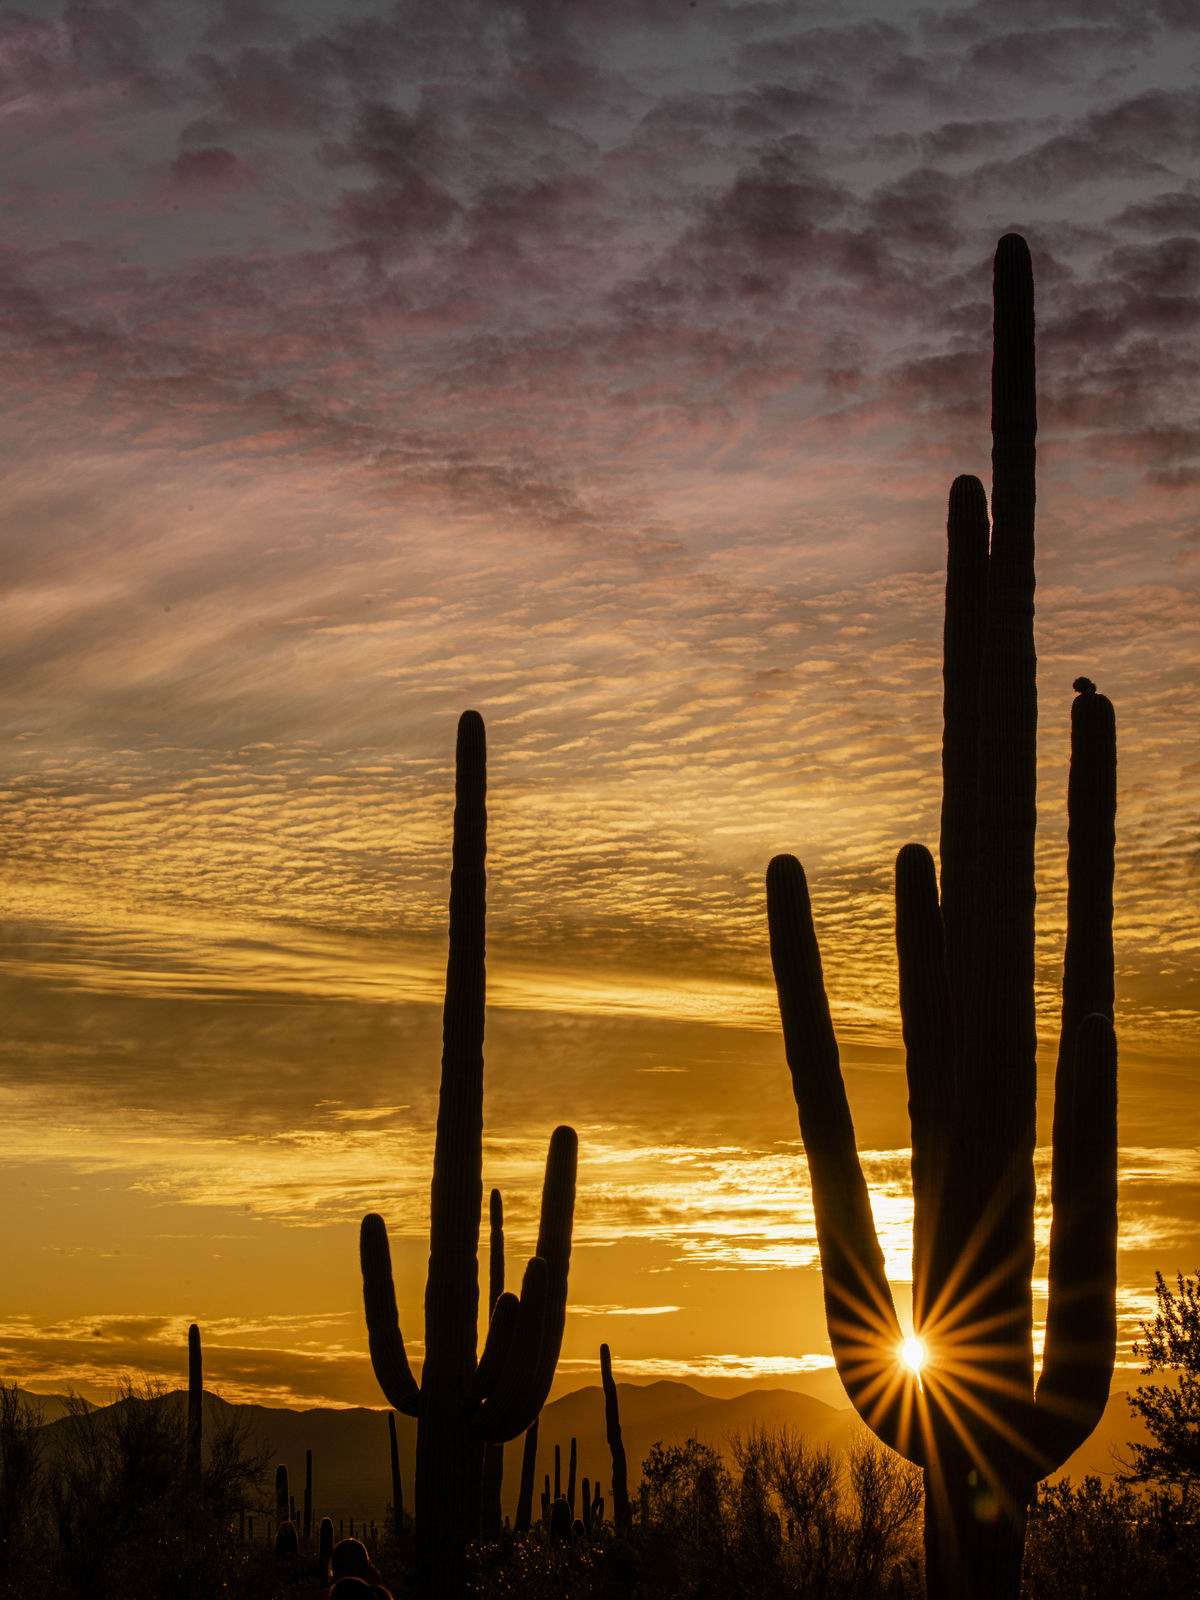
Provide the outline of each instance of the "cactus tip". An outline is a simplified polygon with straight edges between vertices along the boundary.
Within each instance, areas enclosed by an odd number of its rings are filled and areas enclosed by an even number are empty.
[[[1030,256],[1029,246],[1024,236],[1016,232],[1009,232],[1002,236],[998,242],[996,249],[996,260],[1006,259],[1010,261],[1028,260]]]

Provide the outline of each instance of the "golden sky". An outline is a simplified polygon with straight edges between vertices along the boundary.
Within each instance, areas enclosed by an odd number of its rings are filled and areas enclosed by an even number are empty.
[[[98,16],[50,5],[0,19],[0,117],[7,132],[0,293],[6,350],[0,533],[0,817],[4,853],[0,1369],[36,1387],[104,1394],[129,1369],[181,1375],[186,1322],[205,1326],[208,1380],[229,1398],[378,1403],[361,1324],[355,1229],[366,1209],[389,1218],[406,1327],[419,1334],[437,1077],[455,718],[474,705],[490,730],[490,994],[485,1181],[504,1188],[513,1274],[530,1246],[546,1139],[560,1120],[580,1131],[580,1189],[561,1387],[592,1380],[601,1339],[626,1375],[810,1386],[833,1398],[809,1193],[769,976],[762,877],[770,856],[790,849],[807,865],[863,1159],[899,1298],[908,1274],[907,1124],[892,943],[891,862],[907,839],[937,843],[945,493],[957,472],[987,473],[990,250],[1014,226],[1033,246],[1039,313],[1040,1028],[1050,1066],[1062,935],[1066,742],[1072,678],[1086,672],[1116,704],[1119,732],[1117,943],[1122,1137],[1121,1354],[1153,1301],[1153,1271],[1193,1270],[1200,1205],[1196,847],[1196,355],[1200,126],[1196,24],[1167,3],[853,8],[627,1],[583,15],[538,3],[116,4]]]

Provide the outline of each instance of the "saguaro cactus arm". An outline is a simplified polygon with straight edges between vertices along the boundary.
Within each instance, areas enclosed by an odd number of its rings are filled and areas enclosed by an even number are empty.
[[[1107,1399],[1116,1349],[1117,1055],[1113,1027],[1113,894],[1116,792],[1115,717],[1111,703],[1086,679],[1079,679],[1072,711],[1072,746],[1068,798],[1068,902],[1061,1031],[1055,1090],[1049,1292],[1042,1370],[1037,1387],[1038,1437],[1043,1472],[1056,1470],[1094,1429]]]
[[[574,1130],[564,1126],[555,1130],[550,1142],[545,1173],[537,1253],[528,1264],[522,1287],[521,1302],[501,1374],[477,1414],[476,1425],[485,1441],[501,1441],[515,1438],[532,1424],[544,1405],[552,1383],[564,1332],[577,1169],[578,1144]]]
[[[372,1366],[383,1393],[392,1407],[406,1415],[418,1417],[420,1408],[420,1391],[409,1364],[399,1323],[387,1231],[382,1217],[373,1212],[364,1217],[360,1231],[360,1261],[363,1281],[364,1307]]]
[[[957,1097],[953,1050],[953,1027],[942,920],[933,858],[923,846],[905,845],[898,855],[895,874],[896,930],[900,1002],[909,1091],[914,1207],[913,1242],[913,1310],[915,1328],[922,1329],[930,1319],[938,1294],[948,1277],[954,1225],[951,1174]]]
[[[837,1369],[854,1407],[881,1439],[909,1459],[920,1460],[909,1424],[916,1377],[900,1368],[898,1353],[902,1339],[857,1150],[824,983],[806,879],[800,863],[792,856],[776,856],[767,871],[767,901],[772,961],[777,985],[785,1048],[809,1165],[822,1267],[828,1330]]]
[[[497,1188],[492,1188],[489,1198],[489,1292],[488,1298],[489,1318],[494,1311],[497,1301],[505,1288],[505,1247],[503,1205],[501,1191]]]

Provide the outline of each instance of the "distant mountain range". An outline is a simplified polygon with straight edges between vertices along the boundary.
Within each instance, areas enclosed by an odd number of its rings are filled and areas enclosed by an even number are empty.
[[[236,1421],[246,1429],[251,1447],[288,1466],[292,1491],[299,1501],[303,1489],[306,1448],[314,1454],[314,1503],[317,1516],[381,1520],[391,1496],[386,1411],[363,1408],[295,1410],[231,1404],[213,1395],[205,1396],[208,1427]],[[681,1441],[693,1436],[726,1451],[730,1437],[754,1424],[794,1427],[814,1442],[841,1451],[867,1430],[850,1407],[836,1407],[812,1396],[785,1389],[760,1389],[729,1397],[713,1397],[681,1382],[659,1381],[644,1385],[625,1383],[617,1385],[632,1491],[636,1488],[640,1464],[654,1443]],[[605,1435],[603,1397],[599,1385],[570,1392],[546,1406],[540,1420],[535,1509],[545,1473],[553,1474],[554,1445],[561,1445],[564,1485],[571,1437],[577,1439],[579,1476],[599,1477],[607,1499],[610,1493],[610,1459]],[[1057,1476],[1110,1475],[1132,1440],[1147,1437],[1131,1415],[1123,1392],[1111,1396],[1098,1429]],[[405,1501],[411,1509],[416,1425],[411,1418],[397,1417]],[[522,1444],[519,1439],[505,1448],[505,1502],[507,1514],[515,1512]],[[60,1396],[29,1396],[41,1405],[51,1450],[67,1404]],[[177,1390],[161,1403],[183,1405],[186,1396]]]

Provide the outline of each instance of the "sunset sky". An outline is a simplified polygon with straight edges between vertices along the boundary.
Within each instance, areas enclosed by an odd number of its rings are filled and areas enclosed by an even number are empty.
[[[1186,0],[881,6],[768,0],[130,0],[104,8],[36,0],[0,12],[1,331],[0,626],[4,878],[0,1374],[102,1398],[130,1370],[182,1379],[186,1322],[204,1325],[209,1387],[274,1404],[383,1403],[365,1354],[355,1236],[364,1210],[389,1218],[404,1326],[419,1357],[444,963],[455,718],[468,705],[484,713],[491,755],[486,1181],[504,1189],[513,1276],[530,1248],[547,1136],[563,1120],[580,1131],[580,1189],[560,1390],[593,1381],[602,1338],[624,1377],[803,1385],[834,1399],[809,1192],[771,983],[762,882],[771,854],[790,849],[807,865],[860,1144],[899,1297],[909,1270],[908,1136],[892,939],[891,865],[901,843],[937,840],[945,494],[955,473],[989,473],[990,252],[1014,228],[1033,248],[1039,315],[1040,1034],[1047,1075],[1053,1055],[1064,896],[1066,743],[1072,678],[1087,672],[1116,703],[1119,733],[1117,943],[1121,1097],[1120,1362],[1153,1300],[1153,1269],[1196,1271],[1200,1228],[1196,685],[1200,478],[1200,25]]]

